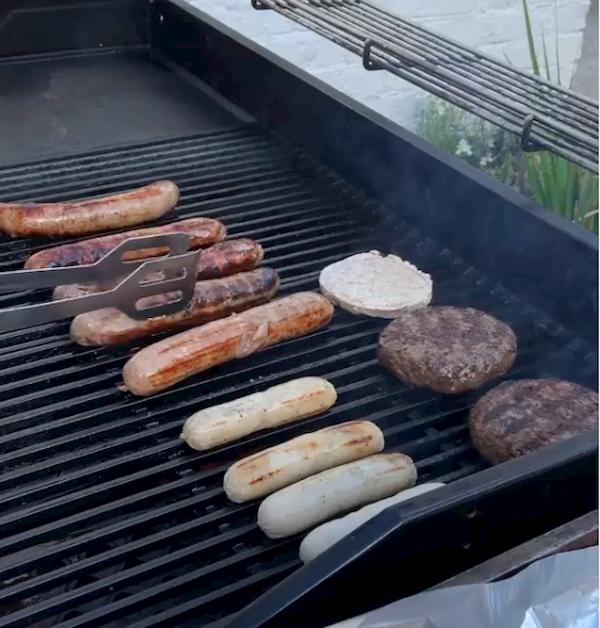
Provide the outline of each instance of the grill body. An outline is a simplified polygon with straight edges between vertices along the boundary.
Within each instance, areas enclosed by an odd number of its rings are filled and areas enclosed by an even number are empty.
[[[467,412],[482,391],[448,398],[402,385],[376,364],[375,341],[385,322],[338,312],[329,328],[216,369],[148,399],[135,398],[120,390],[122,364],[142,343],[103,349],[79,348],[68,339],[68,321],[0,335],[0,626],[208,625],[277,623],[319,624],[325,599],[331,621],[433,584],[594,507],[595,445],[593,436],[578,439],[490,470],[469,444]],[[11,164],[9,149],[0,150],[0,189],[5,200],[78,198],[117,191],[162,178],[173,178],[183,190],[176,217],[208,216],[224,220],[231,237],[253,237],[264,245],[267,263],[282,274],[282,294],[318,288],[318,272],[326,263],[374,247],[401,255],[433,275],[436,303],[477,306],[510,323],[519,337],[519,356],[510,377],[559,376],[593,387],[597,378],[594,309],[596,244],[587,234],[556,220],[517,195],[359,109],[198,14],[161,0],[150,9],[131,2],[138,27],[124,29],[127,38],[142,33],[132,48],[103,51],[76,50],[45,52],[26,58],[6,49],[0,68],[11,87],[0,132],[15,143],[14,115],[48,90],[47,77],[53,77],[54,123],[37,130],[20,125],[23,145]],[[221,488],[223,471],[237,458],[313,429],[357,418],[373,420],[384,430],[388,449],[405,452],[416,460],[421,481],[448,481],[446,489],[384,514],[337,550],[299,571],[298,538],[269,542],[255,525],[256,504],[229,504]],[[331,412],[203,454],[191,452],[178,439],[183,420],[194,411],[303,375],[320,375],[334,382],[340,401]],[[0,243],[0,271],[21,268],[26,257],[49,242],[4,238]],[[112,76],[126,84],[129,75],[133,88],[101,101],[88,100],[98,82],[110,90]],[[27,292],[0,296],[1,307],[38,302],[49,294]],[[572,269],[552,258],[540,268],[546,246],[573,261]],[[162,89],[156,111],[143,105]],[[240,616],[236,614],[267,590],[271,592]],[[94,105],[104,114],[92,130]],[[440,563],[434,571],[422,565],[424,558]],[[412,579],[399,582],[403,569],[411,569]],[[355,591],[351,603],[339,588]],[[52,134],[64,127],[62,141]],[[17,79],[26,76],[28,91]]]

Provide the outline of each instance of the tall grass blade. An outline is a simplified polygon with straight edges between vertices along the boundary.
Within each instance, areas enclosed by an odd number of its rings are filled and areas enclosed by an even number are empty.
[[[527,0],[522,0],[525,20],[526,31],[530,55],[533,70],[536,75],[540,77],[540,69],[539,64],[532,27],[529,9]]]
[[[555,22],[555,57],[557,69],[557,81],[558,85],[562,85],[561,76],[560,64],[559,45],[558,22],[558,4],[557,0],[555,0],[554,4]]]
[[[550,67],[546,43],[544,31],[542,29],[542,42],[543,54],[545,66],[546,76],[547,80],[552,80],[551,77]]]

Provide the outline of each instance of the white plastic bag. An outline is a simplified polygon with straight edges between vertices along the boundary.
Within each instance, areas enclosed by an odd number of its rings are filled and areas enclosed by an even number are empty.
[[[337,624],[336,628],[571,628],[598,628],[598,547],[590,548],[554,555],[536,562],[512,577],[495,583],[459,586],[425,592],[396,602],[358,618]]]

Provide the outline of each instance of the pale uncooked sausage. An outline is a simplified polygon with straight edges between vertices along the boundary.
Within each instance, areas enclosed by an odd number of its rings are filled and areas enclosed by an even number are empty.
[[[258,513],[258,525],[269,538],[279,538],[293,535],[351,509],[389,496],[414,485],[417,478],[417,471],[413,462],[408,456],[397,453],[378,454],[331,469],[322,472],[284,488],[269,496],[261,503]]]
[[[319,377],[305,377],[286,382],[247,396],[201,410],[190,416],[185,422],[181,436],[191,448],[202,451],[220,446],[261,430],[274,428],[309,416],[313,416],[326,411],[335,403],[337,396],[335,389],[331,383]]]

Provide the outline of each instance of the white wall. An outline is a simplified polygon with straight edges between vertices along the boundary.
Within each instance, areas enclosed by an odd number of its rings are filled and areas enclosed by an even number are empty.
[[[526,70],[531,67],[521,0],[376,0],[379,5],[398,12],[399,7],[404,15],[431,29],[458,40],[467,45],[504,60],[508,57],[513,65]],[[558,42],[560,54],[561,78],[564,85],[569,85],[581,52],[582,36],[591,0],[528,0],[537,46],[542,54],[542,31],[545,36],[550,59],[552,75],[556,78],[556,32],[558,29]]]
[[[257,11],[251,8],[250,0],[186,0],[199,8],[316,76],[382,114],[410,128],[414,126],[423,92],[409,83],[386,72],[368,72],[364,70],[358,57],[272,11]],[[506,54],[513,64],[524,69],[530,69],[528,48],[521,0],[372,0],[381,6],[461,42],[504,60]],[[590,0],[542,0],[529,0],[532,20],[541,52],[541,32],[543,27],[551,60],[553,77],[556,77],[555,51],[555,24],[558,24],[558,35],[562,83],[568,86],[581,52],[583,30]],[[559,18],[555,22],[555,9]]]

